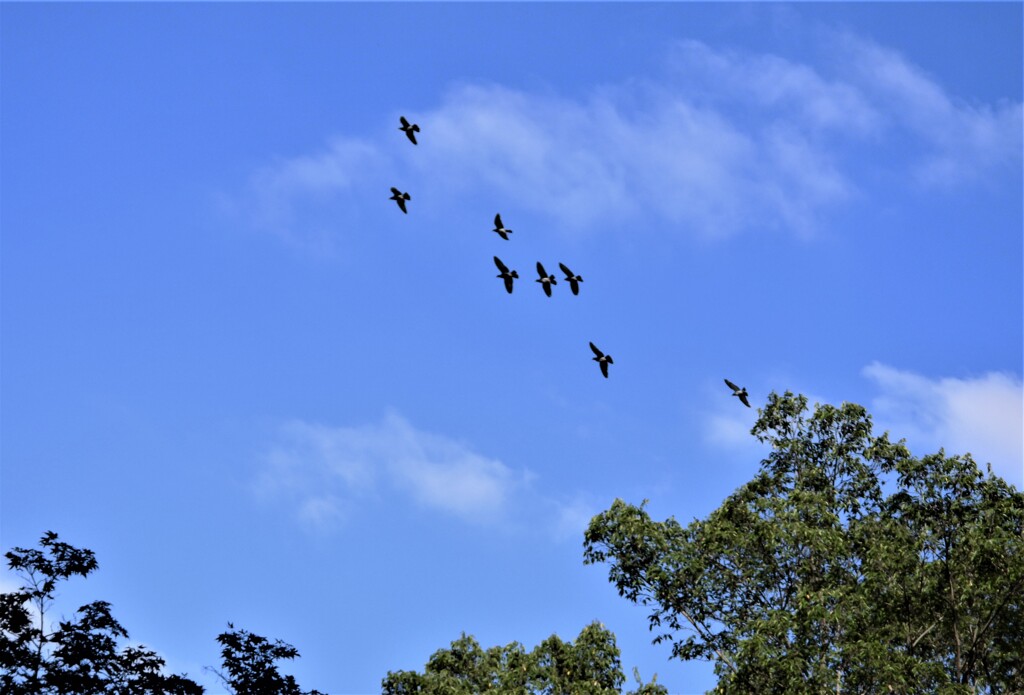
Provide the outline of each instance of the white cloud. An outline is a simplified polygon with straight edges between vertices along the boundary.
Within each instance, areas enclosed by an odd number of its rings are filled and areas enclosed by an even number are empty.
[[[703,424],[702,433],[704,442],[710,447],[721,451],[728,456],[728,460],[741,462],[744,468],[748,468],[750,463],[764,458],[771,449],[760,443],[750,432],[757,420],[759,409],[763,408],[766,396],[755,389],[748,397],[752,407],[748,409],[734,396],[721,379],[705,381],[701,388],[705,404],[702,413]],[[749,389],[751,384],[745,384]]]
[[[333,225],[310,214],[311,210],[328,207],[331,202],[360,184],[368,174],[372,175],[384,168],[388,158],[370,142],[354,138],[332,138],[322,151],[312,154],[280,159],[259,169],[252,174],[244,190],[236,196],[223,196],[220,201],[224,212],[259,230],[274,234],[290,245],[318,255],[334,253],[337,233],[336,219]]]
[[[313,532],[328,532],[367,511],[368,501],[378,504],[385,498],[399,505],[412,504],[461,519],[468,523],[489,525],[505,532],[527,533],[555,542],[578,541],[593,516],[603,509],[582,492],[567,494],[535,488],[536,475],[525,469],[516,470],[497,459],[481,455],[465,442],[417,429],[397,413],[391,412],[378,423],[359,426],[330,426],[293,421],[281,428],[277,443],[264,454],[262,464],[251,489],[262,500],[285,504],[300,524]]]
[[[512,495],[527,483],[529,476],[524,472],[515,472],[500,461],[483,456],[464,443],[447,437],[418,430],[397,414],[390,413],[379,424],[351,427],[333,427],[296,421],[283,428],[282,439],[265,457],[265,465],[253,487],[260,496],[286,499],[292,504],[300,520],[313,528],[329,528],[350,515],[357,504],[383,488],[406,495],[423,508],[444,512],[471,522],[491,522],[500,520],[506,513]]]
[[[944,448],[948,455],[969,453],[981,467],[990,462],[994,471],[1020,489],[1024,489],[1024,388],[1020,379],[1014,375],[992,372],[979,377],[963,379],[948,377],[934,379],[874,362],[863,369],[863,373],[878,385],[882,392],[873,402],[872,410],[883,428],[889,430],[896,438],[905,437],[917,455],[919,446],[929,452]]]
[[[848,69],[852,79],[879,104],[885,104],[885,118],[920,138],[927,147],[923,159],[914,167],[918,180],[925,185],[948,185],[976,178],[995,168],[1020,161],[1024,123],[1022,104],[1007,102],[973,105],[957,101],[921,69],[910,63],[897,52],[857,37],[845,34],[840,43],[846,53]]]
[[[698,99],[714,102],[725,102],[747,109],[775,109],[792,125],[817,129],[834,129],[845,133],[868,134],[877,131],[881,123],[880,112],[857,86],[836,79],[828,80],[812,67],[769,54],[757,54],[728,50],[715,50],[700,41],[684,40],[675,45],[672,58],[676,78],[689,94],[694,90]]]
[[[795,127],[772,124],[751,129],[731,120],[722,112],[694,104],[685,94],[661,84],[598,89],[585,100],[523,93],[496,86],[467,85],[451,90],[437,110],[422,117],[430,124],[434,146],[410,163],[442,179],[447,189],[485,185],[516,201],[520,206],[555,217],[560,226],[577,229],[622,220],[647,211],[644,221],[666,220],[705,236],[715,237],[764,226],[764,220],[778,218],[802,232],[812,227],[819,208],[847,199],[853,187],[821,148]]]
[[[770,449],[750,433],[758,418],[758,411],[764,408],[767,401],[767,393],[761,402],[757,392],[749,396],[752,408],[746,408],[723,386],[719,387],[720,382],[712,382],[704,389],[708,403],[704,420],[704,439],[706,443],[722,449],[729,449],[747,456],[765,457]],[[817,405],[833,402],[804,390],[790,388],[795,393],[803,394],[807,398],[808,410],[813,413]],[[791,383],[792,379],[786,376],[779,376],[770,380],[779,383]]]
[[[578,498],[569,502],[555,503],[556,513],[556,518],[553,528],[553,534],[556,539],[561,541],[568,540],[582,540],[583,534],[589,526],[591,519],[603,510],[602,506]]]
[[[660,79],[631,80],[615,85],[594,85],[581,97],[520,91],[493,84],[460,84],[448,90],[437,107],[415,115],[423,127],[420,146],[412,149],[397,132],[381,147],[361,139],[336,139],[321,153],[282,161],[253,176],[248,207],[262,223],[305,245],[330,245],[330,226],[316,225],[295,212],[305,203],[341,196],[399,165],[411,188],[440,201],[481,194],[515,201],[519,207],[552,217],[559,229],[580,230],[626,222],[639,227],[669,225],[710,238],[780,226],[803,235],[814,231],[825,213],[859,194],[858,168],[846,155],[874,148],[886,165],[929,186],[979,178],[1021,158],[1022,104],[959,104],[939,83],[896,52],[851,35],[831,33],[822,59],[813,65],[775,55],[718,48],[691,39],[674,45]]]
[[[526,474],[517,474],[498,460],[487,458],[472,451],[466,444],[438,435],[417,431],[397,415],[392,414],[387,417],[380,432],[388,441],[381,451],[388,457],[387,468],[394,482],[406,490],[423,506],[446,511],[468,519],[490,518],[503,512],[508,498],[512,491],[526,480]]]
[[[280,194],[296,190],[326,193],[344,188],[352,184],[360,168],[375,159],[378,155],[374,148],[368,144],[339,138],[334,140],[324,152],[310,156],[302,156],[287,160],[275,167],[269,167],[258,172],[255,177],[255,185],[274,194]]]
[[[710,443],[721,447],[742,449],[750,447],[752,442],[757,442],[750,433],[752,425],[749,417],[745,417],[739,410],[733,413],[720,412],[707,415],[704,431],[706,440]]]

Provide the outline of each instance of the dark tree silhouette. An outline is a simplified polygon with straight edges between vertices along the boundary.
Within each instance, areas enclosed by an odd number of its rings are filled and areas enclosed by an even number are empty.
[[[109,602],[97,601],[79,607],[72,619],[59,621],[57,629],[47,628],[47,618],[59,582],[76,575],[85,577],[99,567],[91,550],[76,548],[59,540],[56,533],[49,531],[39,540],[42,550],[17,547],[5,553],[9,567],[26,581],[21,589],[0,595],[0,691],[6,695],[90,695],[97,693],[120,695],[197,695],[204,692],[201,686],[184,676],[163,674],[164,661],[154,652],[144,647],[118,647],[119,640],[128,639],[128,633],[111,614]],[[30,606],[35,609],[36,617],[31,616]]]
[[[324,695],[317,690],[301,691],[293,676],[279,674],[275,661],[296,659],[299,655],[296,648],[279,640],[272,642],[266,638],[234,627],[233,623],[228,623],[228,630],[216,638],[221,645],[223,671],[211,669],[235,695],[261,694],[280,695]]]

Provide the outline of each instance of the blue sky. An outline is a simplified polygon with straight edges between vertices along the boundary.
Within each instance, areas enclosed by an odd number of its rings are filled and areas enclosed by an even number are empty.
[[[62,601],[107,599],[133,636],[218,693],[204,666],[217,664],[215,637],[228,622],[295,644],[303,657],[290,668],[303,686],[337,694],[375,692],[387,670],[422,668],[429,655],[466,631],[487,647],[516,640],[530,647],[554,632],[569,640],[596,618],[616,632],[627,672],[635,665],[677,693],[702,692],[715,682],[709,665],[668,662],[668,646],[651,646],[643,611],[618,598],[603,567],[582,566],[581,535],[588,519],[619,497],[684,521],[707,514],[754,473],[764,452],[748,434],[757,414],[731,399],[723,377],[748,387],[755,409],[772,390],[801,392],[820,402],[858,402],[917,454],[969,452],[1022,487],[1022,12],[1020,4],[585,4],[5,5],[2,9],[2,479],[2,547],[33,545],[47,528],[98,554],[99,573],[67,586]],[[560,260],[585,278],[578,297],[560,282],[549,300],[533,280],[538,259],[554,273]],[[508,296],[490,259],[496,254],[523,276]],[[616,359],[607,381],[590,358],[590,340]],[[400,114],[422,126],[416,147],[397,128]],[[388,200],[391,185],[412,193],[407,216]],[[515,233],[507,243],[489,231],[496,212]]]

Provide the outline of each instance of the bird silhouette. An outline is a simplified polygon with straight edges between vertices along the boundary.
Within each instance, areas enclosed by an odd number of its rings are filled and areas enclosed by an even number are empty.
[[[501,272],[497,277],[503,278],[506,290],[511,294],[513,290],[513,280],[518,278],[519,276],[516,270],[509,271],[508,267],[496,256],[494,256],[494,263]]]
[[[582,277],[578,275],[574,275],[568,267],[562,263],[559,263],[560,268],[566,276],[565,280],[569,282],[573,294],[578,296],[579,290],[579,282],[583,281]]]
[[[399,129],[403,131],[411,142],[415,145],[418,144],[414,132],[420,132],[420,127],[416,124],[410,124],[404,116],[400,116],[401,126]]]
[[[611,355],[606,355],[595,346],[593,342],[589,342],[590,347],[596,356],[592,359],[598,362],[602,373],[605,378],[608,378],[608,365],[614,363]]]
[[[552,295],[551,286],[557,284],[555,276],[547,274],[541,262],[537,262],[536,266],[540,277],[534,281],[541,283],[545,294],[549,297]]]
[[[749,408],[750,406],[748,399],[748,394],[746,388],[741,388],[727,379],[724,379],[725,383],[734,391],[732,395],[738,397],[741,402]]]
[[[390,187],[393,194],[390,198],[391,200],[395,200],[402,212],[407,214],[407,211],[405,201],[412,199],[408,192],[403,193],[394,187]]]
[[[512,233],[512,230],[504,227],[500,217],[500,214],[496,214],[494,222],[495,227],[492,231],[496,232],[499,236],[505,240],[508,240],[508,234]]]

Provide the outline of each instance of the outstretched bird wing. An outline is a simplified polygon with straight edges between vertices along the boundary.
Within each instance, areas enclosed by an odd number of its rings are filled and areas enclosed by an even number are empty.
[[[396,202],[402,211],[402,212],[407,214],[407,211],[405,203],[406,198],[403,198],[399,197]]]
[[[579,286],[578,281],[574,278],[569,278],[572,293],[577,296],[579,292]]]
[[[552,293],[551,284],[549,283],[542,283],[542,286],[545,293],[548,297],[552,297]]]
[[[601,371],[604,377],[608,379],[608,362],[602,361],[599,363]]]
[[[418,145],[415,135],[413,131],[415,129],[410,129],[405,131],[406,134],[408,138],[414,145]]]
[[[494,222],[496,229],[503,229],[503,225],[500,216],[500,214],[496,214],[494,220]]]
[[[541,279],[545,279],[549,277],[541,262],[538,261],[536,265],[539,275]]]
[[[390,189],[393,194],[397,196],[401,196],[402,194],[400,190],[395,187],[391,187],[391,189]]]
[[[503,273],[508,273],[508,268],[497,256],[493,256],[495,264],[499,270]]]
[[[407,119],[403,116],[400,116],[400,121],[404,129],[409,127],[409,123]]]
[[[589,342],[590,347],[597,357],[600,358],[604,357],[604,354],[595,346],[593,342]]]
[[[739,398],[740,401],[749,408],[750,407],[751,407],[749,402],[747,398],[747,394],[743,392],[742,392],[738,394]]]
[[[510,295],[513,291],[513,278],[508,275],[504,275],[504,280],[505,288]]]
[[[734,391],[739,391],[741,387],[739,387],[727,379],[724,379],[725,383]]]
[[[568,280],[575,277],[571,270],[563,263],[559,262],[559,266],[562,271],[566,274]]]

